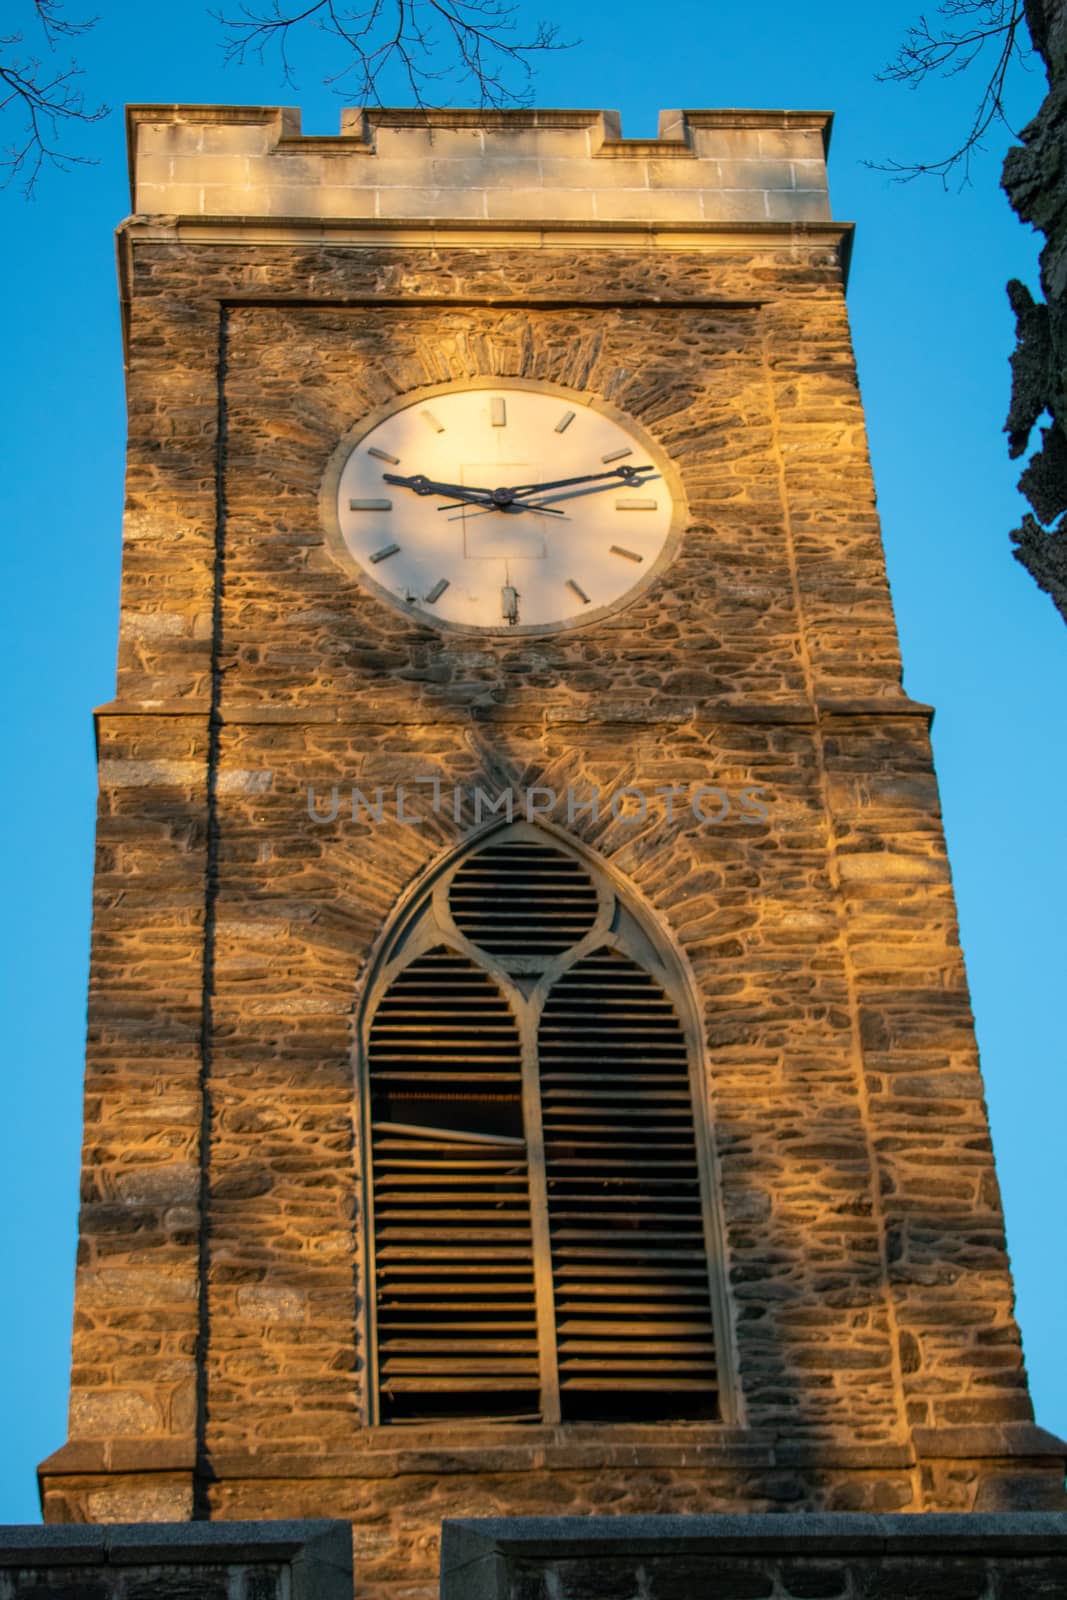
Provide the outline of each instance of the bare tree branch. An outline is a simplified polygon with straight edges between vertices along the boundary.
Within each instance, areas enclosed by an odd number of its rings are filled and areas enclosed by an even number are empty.
[[[991,126],[999,122],[1014,134],[1005,109],[1005,91],[1014,64],[1024,67],[1033,50],[1025,21],[1025,0],[940,0],[933,25],[924,14],[908,30],[896,56],[877,77],[877,81],[901,83],[914,90],[931,77],[951,78],[969,70],[977,61],[984,60],[983,86],[967,131],[957,148],[937,161],[864,163],[875,170],[888,171],[903,182],[923,175],[938,175],[947,188],[949,175],[960,170],[962,184],[969,181],[971,156],[984,148],[982,141]]]
[[[43,61],[26,46],[24,32],[0,36],[0,123],[5,129],[19,119],[21,126],[0,157],[0,169],[7,169],[0,188],[20,179],[24,194],[31,195],[45,164],[65,170],[72,164],[96,164],[64,147],[66,127],[72,123],[93,123],[107,116],[110,108],[104,104],[88,110],[78,80],[82,73],[73,59],[64,69]],[[59,41],[76,37],[94,28],[98,18],[76,21],[62,16],[62,0],[32,0],[32,12],[48,53],[55,55]]]
[[[381,104],[380,86],[386,73],[399,74],[418,107],[437,101],[446,83],[474,95],[481,106],[498,107],[530,102],[533,53],[570,47],[553,24],[537,22],[528,36],[517,36],[518,0],[365,0],[356,6],[336,0],[310,0],[303,7],[270,0],[262,5],[242,3],[238,14],[212,13],[228,32],[225,50],[226,63],[265,62],[268,53],[276,53],[286,84],[293,81],[291,45],[311,27],[342,42],[346,54],[337,69],[325,79],[354,104]]]

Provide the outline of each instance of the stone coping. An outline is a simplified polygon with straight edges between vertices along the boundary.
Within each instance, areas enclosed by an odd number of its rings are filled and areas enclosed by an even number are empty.
[[[715,1595],[734,1600],[760,1595],[855,1595],[911,1597],[998,1595],[1009,1597],[1063,1595],[1067,1568],[1067,1513],[808,1513],[491,1518],[445,1520],[442,1527],[441,1600],[506,1600],[550,1594],[574,1600],[640,1594],[675,1598]]]
[[[239,104],[129,103],[125,109],[128,146],[131,162],[135,159],[137,130],[146,123],[174,122],[207,125],[277,125],[280,139],[322,143],[324,138],[361,142],[373,149],[375,131],[381,128],[520,130],[597,128],[603,142],[635,146],[688,146],[692,130],[731,128],[816,131],[822,138],[824,153],[828,152],[834,119],[833,111],[762,108],[695,108],[660,110],[656,139],[623,139],[620,113],[602,108],[497,108],[369,107],[341,108],[339,135],[303,135],[301,108]]]
[[[874,1514],[806,1512],[723,1514],[445,1519],[442,1529],[442,1576],[494,1552],[515,1556],[571,1559],[583,1555],[649,1555],[675,1551],[693,1554],[782,1552],[812,1556],[827,1553],[930,1553],[933,1548],[946,1553],[1018,1553],[1023,1540],[1029,1554],[1067,1554],[1067,1512]]]
[[[347,1522],[323,1519],[274,1521],[48,1525],[17,1525],[0,1527],[0,1569],[28,1569],[31,1573],[55,1567],[150,1567],[155,1570],[174,1567],[231,1565],[286,1564],[291,1568],[291,1600],[352,1600],[352,1529]]]

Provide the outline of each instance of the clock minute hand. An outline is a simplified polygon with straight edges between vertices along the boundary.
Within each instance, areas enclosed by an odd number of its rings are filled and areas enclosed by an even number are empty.
[[[510,487],[507,492],[513,497],[535,494],[555,489],[615,478],[621,479],[624,483],[631,484],[642,482],[642,474],[654,471],[653,465],[636,467],[630,466],[619,467],[603,472],[592,473],[560,480]]]

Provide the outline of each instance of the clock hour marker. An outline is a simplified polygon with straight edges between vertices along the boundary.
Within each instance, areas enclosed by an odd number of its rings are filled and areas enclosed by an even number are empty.
[[[392,543],[371,554],[369,558],[372,563],[378,563],[385,560],[399,552],[401,547],[396,543]]]
[[[510,623],[516,623],[518,619],[518,594],[514,586],[504,585],[501,592],[502,617]]]
[[[384,450],[377,447],[369,447],[367,453],[373,457],[391,464],[400,464],[400,459]]]
[[[447,589],[449,586],[449,580],[445,579],[439,579],[425,597],[426,603],[435,603]]]
[[[567,587],[585,604],[590,604],[590,598],[576,581],[572,579],[567,579]]]
[[[555,432],[563,434],[574,419],[576,414],[573,410],[565,412],[555,427]]]
[[[387,499],[349,499],[349,511],[390,511],[392,507],[392,501]]]
[[[506,425],[506,403],[503,397],[492,397],[491,402],[491,424],[495,427],[502,427]]]
[[[625,497],[615,499],[615,509],[621,511],[643,511],[656,510],[658,502],[654,498]]]
[[[631,447],[617,449],[602,456],[602,462],[608,464],[634,454]]]
[[[643,562],[644,558],[642,555],[620,546],[614,544],[610,546],[610,552],[629,561],[637,563]]]
[[[441,433],[445,431],[444,425],[428,410],[423,410],[420,414],[429,427],[437,433]]]

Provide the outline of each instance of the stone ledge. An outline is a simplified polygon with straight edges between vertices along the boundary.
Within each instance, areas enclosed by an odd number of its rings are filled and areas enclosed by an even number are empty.
[[[71,1440],[43,1460],[38,1467],[38,1475],[81,1474],[103,1474],[111,1472],[145,1471],[170,1472],[195,1469],[196,1449],[193,1440],[116,1438],[112,1440]]]
[[[599,243],[613,251],[650,242],[668,243],[673,248],[788,247],[793,254],[806,243],[812,248],[838,247],[845,270],[852,245],[855,223],[828,219],[693,219],[682,222],[660,219],[491,218],[472,216],[339,217],[278,214],[267,219],[255,211],[208,214],[177,210],[134,212],[116,229],[120,241],[182,243],[286,243],[291,233],[305,243],[307,232],[319,232],[324,242],[401,246],[414,242],[430,247],[473,242],[480,248],[496,244],[538,247],[553,245],[569,249]]]
[[[871,1471],[905,1470],[915,1465],[915,1453],[907,1442],[852,1444],[827,1439],[783,1440],[767,1430],[702,1427],[662,1429],[652,1426],[497,1429],[458,1438],[453,1430],[405,1429],[399,1439],[395,1429],[367,1429],[356,1448],[328,1453],[217,1451],[210,1456],[205,1474],[214,1481],[249,1479],[360,1479],[467,1474],[585,1471],[600,1468],[675,1468],[705,1471],[793,1467]],[[124,1450],[75,1442],[54,1453],[38,1470],[52,1478],[166,1470],[153,1442],[126,1441]]]
[[[468,726],[473,723],[507,722],[532,727],[545,725],[634,723],[673,726],[681,724],[712,725],[718,722],[812,725],[818,720],[907,719],[932,720],[933,707],[896,695],[892,699],[821,702],[814,712],[808,703],[757,704],[734,701],[687,703],[669,709],[603,702],[588,711],[572,706],[546,706],[538,713],[508,706],[470,707],[449,716],[440,705],[431,709],[435,725]],[[382,714],[380,710],[362,713],[350,703],[325,702],[283,706],[250,703],[221,706],[220,719],[224,725],[290,724],[391,727],[424,725],[429,710],[425,707],[405,715]],[[96,707],[93,714],[98,721],[125,718],[209,717],[211,708],[207,700],[143,702],[115,700]]]
[[[1032,1458],[1046,1460],[1050,1457],[1067,1462],[1067,1442],[1036,1424],[1022,1422],[993,1425],[935,1428],[915,1427],[912,1434],[917,1455],[922,1458],[961,1459],[975,1460]]]

